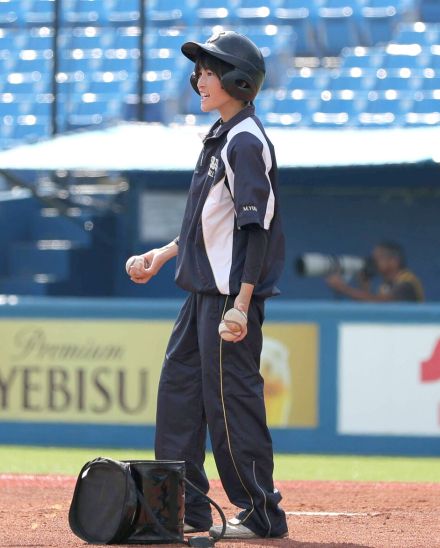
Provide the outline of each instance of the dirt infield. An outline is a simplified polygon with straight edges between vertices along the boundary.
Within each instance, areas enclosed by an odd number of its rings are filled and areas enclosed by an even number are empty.
[[[283,505],[288,514],[289,528],[289,539],[239,542],[223,541],[222,546],[241,548],[269,546],[288,548],[334,547],[355,548],[440,548],[440,484],[327,482],[277,482],[284,498]],[[67,515],[75,479],[63,476],[24,476],[0,475],[0,547],[85,547],[84,543],[71,533],[67,521]],[[234,511],[227,501],[218,481],[213,481],[211,493],[222,505],[230,516]]]

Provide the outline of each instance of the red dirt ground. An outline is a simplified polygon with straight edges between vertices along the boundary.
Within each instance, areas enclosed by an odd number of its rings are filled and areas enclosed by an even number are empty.
[[[222,541],[219,546],[235,548],[253,548],[269,546],[287,548],[329,548],[333,547],[360,548],[440,548],[440,484],[327,482],[281,482],[277,484],[284,497],[283,504],[285,511],[294,513],[288,516],[289,526],[289,538],[277,540],[235,541]],[[67,515],[75,479],[61,476],[22,476],[0,475],[0,547],[85,547],[85,543],[73,535],[68,526]],[[211,493],[230,516],[235,510],[227,501],[219,483],[213,481]]]

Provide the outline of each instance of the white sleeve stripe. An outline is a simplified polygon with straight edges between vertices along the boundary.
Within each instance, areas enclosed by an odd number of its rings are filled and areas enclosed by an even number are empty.
[[[269,187],[269,192],[264,219],[264,228],[269,229],[274,213],[275,203],[275,199],[269,175],[272,165],[272,159],[268,143],[263,133],[253,119],[249,117],[244,120],[235,126],[228,132],[227,141],[221,152],[221,156],[224,163],[227,177],[231,191],[232,196],[234,196],[235,175],[229,163],[227,153],[230,142],[234,136],[242,132],[248,132],[255,136],[262,144],[262,154],[265,167],[265,172]]]

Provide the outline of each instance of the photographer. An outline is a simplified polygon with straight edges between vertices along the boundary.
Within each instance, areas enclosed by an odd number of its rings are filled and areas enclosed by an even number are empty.
[[[376,294],[371,290],[371,277],[364,270],[358,275],[359,287],[354,287],[345,282],[340,272],[327,276],[326,281],[330,288],[336,292],[357,301],[374,302],[394,302],[398,301],[421,302],[425,299],[422,285],[418,278],[406,268],[405,254],[401,246],[393,242],[382,242],[375,247],[372,254],[373,269],[380,275],[383,281]]]

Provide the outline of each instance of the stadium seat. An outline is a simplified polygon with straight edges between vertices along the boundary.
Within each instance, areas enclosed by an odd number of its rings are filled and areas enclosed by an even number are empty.
[[[360,92],[370,90],[373,84],[373,78],[368,75],[360,74],[356,76],[351,75],[350,71],[338,71],[336,74],[329,78],[326,89],[335,93],[346,91]]]
[[[139,0],[114,0],[110,1],[107,1],[107,10],[106,17],[109,22],[121,24],[122,23],[127,23],[134,24],[139,21],[140,17]]]
[[[364,21],[363,28],[363,41],[365,45],[372,46],[380,44],[384,44],[390,41],[397,25],[400,20],[400,15],[395,6],[391,4],[383,7],[377,7],[365,6],[362,11]]]
[[[432,54],[429,58],[427,62],[427,66],[435,70],[436,71],[440,71],[440,45],[432,45],[431,48]]]
[[[278,26],[270,24],[271,25],[255,25],[243,27],[237,27],[237,31],[243,33],[256,43],[262,52],[265,59],[266,67],[266,78],[264,83],[264,87],[277,87],[284,84],[285,76],[285,70],[293,54],[293,34],[290,26]]]
[[[33,27],[25,34],[24,38],[23,49],[39,51],[40,52],[48,52],[46,56],[50,57],[52,56],[53,40],[53,29],[46,27]],[[0,50],[2,47],[0,41]]]
[[[33,0],[31,3],[30,9],[27,9],[24,13],[24,19],[26,23],[31,24],[40,24],[42,25],[53,24],[55,17],[55,0]]]
[[[84,94],[83,96],[75,98],[71,98],[67,118],[68,123],[70,127],[87,126],[101,124],[106,121],[116,120],[120,118],[121,102],[112,96],[106,100],[100,100],[93,94]]]
[[[319,17],[317,27],[318,42],[320,50],[322,56],[336,56],[340,54],[343,48],[358,46],[361,42],[357,25],[355,20],[353,7],[349,6],[338,8],[332,8],[324,7],[319,10]]]
[[[105,21],[105,15],[104,2],[97,0],[63,0],[61,3],[61,19],[62,23],[75,24],[88,24],[93,25],[99,21],[101,22]]]
[[[24,3],[19,0],[10,0],[6,2],[0,2],[0,25],[16,25],[23,22]]]
[[[421,81],[419,78],[400,78],[397,76],[393,76],[386,78],[377,78],[374,87],[374,91],[376,91],[379,98],[393,95],[398,96],[401,98],[413,98],[416,90],[420,87]]]
[[[322,90],[326,85],[329,77],[327,71],[320,69],[313,70],[308,68],[303,68],[301,69],[288,71],[287,79],[283,82],[281,87],[286,89],[291,92],[295,92],[295,99],[306,98],[310,99],[319,97]]]
[[[363,4],[362,0],[324,0],[322,3],[321,1],[322,7],[333,9],[331,8],[339,8],[337,9],[346,8],[350,8],[355,14],[358,13],[360,14],[361,5]]]
[[[316,106],[317,100],[303,98],[299,99],[292,98],[294,93],[281,90],[275,94],[272,111],[263,116],[263,120],[267,125],[296,126],[305,126],[310,123],[311,113]]]
[[[440,125],[440,95],[436,98],[427,96],[423,93],[419,99],[414,101],[409,112],[406,115],[406,124],[410,126],[421,125]]]
[[[438,31],[435,25],[427,25],[421,22],[416,22],[418,23],[404,24],[399,26],[393,38],[392,43],[407,45],[414,44],[418,44],[425,47],[437,42],[438,38]]]
[[[436,0],[420,0],[420,7],[419,7],[421,19],[426,22],[433,22],[440,23],[440,3]]]
[[[273,19],[276,24],[285,26],[290,25],[293,35],[293,47],[296,56],[314,56],[318,55],[318,49],[316,39],[316,31],[317,5],[306,0],[283,0],[279,6],[273,9]]]
[[[421,81],[420,79],[408,77],[404,78],[397,76],[390,76],[383,78],[377,78],[374,85],[374,90],[382,92],[388,90],[394,90],[403,93],[408,92],[412,92],[417,89],[420,85]]]
[[[435,90],[440,90],[440,76],[435,76],[437,77],[429,78],[423,78],[421,88],[422,86],[422,90],[430,91]]]
[[[197,0],[188,0],[184,2],[181,0],[154,0],[146,2],[147,20],[156,25],[163,25],[164,27],[186,25],[193,23],[195,16],[195,8],[197,4]]]
[[[267,90],[263,90],[259,93],[254,101],[255,108],[257,115],[261,116],[273,110],[274,96],[274,89],[269,89]]]
[[[384,51],[380,48],[368,48],[358,47],[353,50],[346,51],[341,57],[341,69],[347,72],[348,70],[353,75],[365,75],[375,73],[378,68],[382,66]]]
[[[356,116],[362,108],[364,99],[361,97],[357,97],[354,93],[345,99],[333,96],[331,92],[325,91],[322,94],[322,99],[318,107],[312,116],[313,126],[326,127],[347,126],[354,125],[357,121]]]
[[[404,116],[411,103],[411,99],[403,99],[399,96],[389,99],[383,98],[379,98],[377,93],[371,92],[372,98],[368,100],[364,110],[359,115],[359,121],[360,125],[369,127],[378,126],[384,127],[398,125],[403,125],[405,121]]]
[[[184,42],[197,38],[197,32],[191,28],[191,29],[175,27],[161,27],[157,28],[148,28],[145,41],[145,47],[148,49],[166,49],[179,50]]]
[[[389,75],[396,75],[401,74],[402,70],[411,72],[411,74],[417,74],[421,73],[428,62],[429,56],[423,53],[421,46],[417,45],[413,45],[403,46],[390,44],[386,50],[386,54],[383,58],[382,67],[387,73]]]
[[[228,1],[222,0],[199,0],[195,13],[197,17],[199,24],[214,24],[221,25],[228,24],[232,18],[232,7]]]
[[[268,0],[241,0],[239,6],[233,12],[234,16],[243,24],[251,23],[252,24],[258,23],[259,24],[264,24],[269,21],[271,14],[271,10],[275,2]]]

